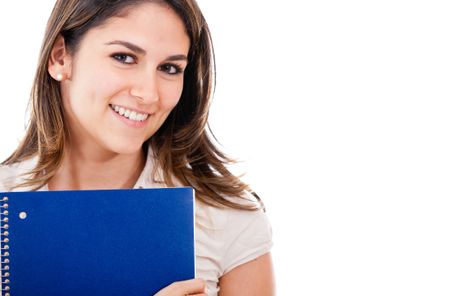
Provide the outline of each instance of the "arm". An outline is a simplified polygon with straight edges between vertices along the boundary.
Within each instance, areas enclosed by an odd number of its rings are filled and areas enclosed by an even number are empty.
[[[219,296],[275,296],[275,283],[272,262],[270,252],[253,260],[239,266],[222,276],[219,281],[220,289]]]

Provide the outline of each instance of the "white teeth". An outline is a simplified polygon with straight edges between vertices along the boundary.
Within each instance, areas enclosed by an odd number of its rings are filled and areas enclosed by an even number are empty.
[[[131,120],[136,121],[143,121],[147,119],[149,115],[149,114],[142,113],[138,113],[134,111],[120,107],[116,105],[110,105],[113,110],[117,113]]]

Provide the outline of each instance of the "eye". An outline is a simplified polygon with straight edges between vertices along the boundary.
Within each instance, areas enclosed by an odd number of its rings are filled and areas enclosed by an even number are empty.
[[[136,58],[133,56],[128,54],[122,53],[116,53],[118,54],[113,54],[112,57],[113,58],[119,62],[125,64],[135,64],[136,62]]]
[[[160,70],[170,75],[174,75],[181,74],[183,71],[182,67],[178,65],[174,64],[164,64],[159,67],[159,71]]]

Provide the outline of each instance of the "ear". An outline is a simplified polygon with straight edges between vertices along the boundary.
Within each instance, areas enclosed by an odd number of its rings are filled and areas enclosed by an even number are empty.
[[[56,80],[61,81],[66,79],[70,79],[72,70],[71,68],[72,62],[72,58],[66,48],[65,43],[63,36],[59,35],[50,53],[50,56],[48,64],[48,71],[52,78]]]

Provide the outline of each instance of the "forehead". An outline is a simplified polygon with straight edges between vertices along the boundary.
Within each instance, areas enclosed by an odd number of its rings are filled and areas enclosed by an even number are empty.
[[[189,49],[190,40],[185,26],[182,20],[172,8],[166,4],[152,3],[147,2],[127,8],[118,15],[107,19],[103,24],[88,31],[84,40],[90,42],[94,41],[107,42],[113,40],[122,40],[131,42],[147,50],[159,50],[163,49],[170,51],[187,54]]]

